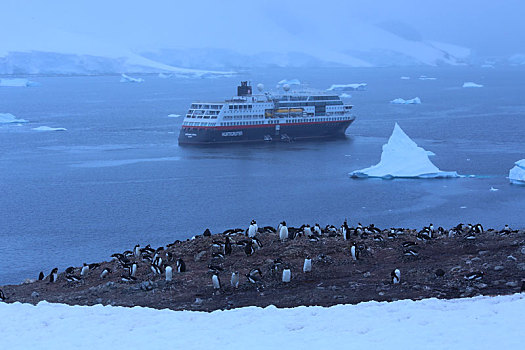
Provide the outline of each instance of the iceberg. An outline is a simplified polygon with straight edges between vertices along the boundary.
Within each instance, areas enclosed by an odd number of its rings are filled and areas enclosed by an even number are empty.
[[[465,88],[479,88],[483,87],[483,85],[472,82],[465,82],[462,87]]]
[[[41,127],[32,128],[32,130],[44,132],[45,131],[67,131],[67,129],[65,128],[60,128],[62,127],[56,128],[45,126],[39,126]]]
[[[125,74],[121,74],[121,77],[120,82],[140,83],[144,82],[144,79],[142,78],[136,78],[129,76]]]
[[[0,79],[0,86],[7,87],[25,87],[36,86],[39,84],[37,83],[24,78],[2,78],[4,79]]]
[[[421,101],[419,97],[415,97],[415,98],[407,100],[401,99],[403,98],[398,98],[391,101],[390,102],[390,103],[395,104],[421,104]]]
[[[390,179],[395,178],[421,178],[425,179],[432,178],[452,178],[461,177],[455,172],[448,172],[439,170],[429,159],[427,151],[419,146],[407,136],[396,122],[393,132],[388,141],[383,147],[380,162],[376,165],[360,170],[353,171],[349,175],[353,178],[367,178],[371,177],[376,178]]]
[[[354,83],[350,84],[333,84],[329,89],[328,87],[327,91],[365,91],[367,86],[367,83]]]
[[[523,159],[516,162],[515,161],[515,165],[509,172],[509,179],[511,184],[521,185],[525,185],[525,159]]]
[[[0,113],[0,124],[15,123],[27,123],[28,121],[24,119],[18,119],[13,115],[9,113]]]

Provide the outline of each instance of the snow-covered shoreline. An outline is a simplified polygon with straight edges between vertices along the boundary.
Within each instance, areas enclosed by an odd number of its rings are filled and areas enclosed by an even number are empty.
[[[242,348],[257,349],[278,348],[284,346],[288,349],[303,349],[305,344],[314,349],[341,349],[371,347],[377,349],[417,349],[441,349],[520,348],[522,341],[522,322],[525,311],[525,297],[521,294],[503,296],[444,300],[432,298],[418,301],[406,300],[391,302],[366,302],[355,305],[338,305],[330,307],[299,307],[287,309],[250,307],[210,312],[160,310],[138,307],[129,308],[96,305],[92,306],[71,306],[41,302],[36,306],[18,303],[10,304],[0,303],[0,332],[2,345],[10,350],[35,348],[40,349],[90,349],[114,347],[127,348],[166,346],[187,349],[218,348],[238,349]]]

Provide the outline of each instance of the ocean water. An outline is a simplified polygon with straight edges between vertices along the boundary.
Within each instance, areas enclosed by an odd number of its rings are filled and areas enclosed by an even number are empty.
[[[346,217],[351,225],[374,223],[380,227],[421,227],[430,223],[447,227],[463,222],[481,223],[487,227],[501,227],[506,223],[516,228],[525,228],[525,188],[511,185],[506,177],[514,162],[525,157],[525,69],[438,68],[344,69],[271,69],[241,73],[236,77],[213,79],[161,79],[156,76],[143,76],[145,83],[119,83],[119,76],[67,77],[31,77],[41,85],[28,88],[0,87],[0,113],[11,113],[30,122],[22,124],[0,124],[0,284],[17,283],[52,269],[109,259],[110,254],[132,248],[135,244],[159,246],[201,233],[207,228],[216,233],[232,227],[246,227],[253,218],[261,225],[276,225],[282,220],[293,226],[318,223],[340,225]],[[297,78],[314,88],[325,89],[334,84],[367,82],[369,90],[350,93],[357,121],[347,129],[347,138],[329,141],[198,147],[179,147],[176,141],[183,117],[171,119],[168,114],[184,114],[193,100],[220,100],[234,95],[238,81],[247,79],[271,88],[282,78]],[[347,173],[376,164],[396,121],[417,144],[437,154],[430,159],[441,169],[477,177],[471,178],[432,180],[354,180]],[[408,99],[421,97],[422,105],[393,105],[388,102],[399,97]],[[39,132],[32,129],[40,126],[63,127],[68,131]],[[484,84],[484,88],[461,88],[468,81]],[[418,80],[420,75],[438,78],[434,80]],[[411,80],[401,80],[400,76],[410,76]]]

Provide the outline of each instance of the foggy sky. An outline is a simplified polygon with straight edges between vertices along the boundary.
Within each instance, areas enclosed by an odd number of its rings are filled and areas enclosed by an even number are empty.
[[[346,1],[329,0],[321,1],[263,1],[259,4],[249,1],[187,1],[165,0],[133,1],[83,0],[73,1],[3,0],[0,5],[0,42],[40,40],[52,41],[54,31],[73,33],[133,49],[145,49],[183,47],[199,48],[219,46],[225,43],[242,48],[242,42],[235,42],[240,38],[246,41],[246,35],[235,36],[237,32],[250,32],[254,40],[261,37],[272,37],[277,42],[293,35],[307,35],[326,26],[334,26],[330,36],[335,37],[334,44],[359,30],[354,24],[360,21],[369,23],[416,40],[422,39],[450,43],[470,48],[480,56],[499,56],[525,52],[525,1],[515,0],[494,1],[472,0],[451,0],[429,1],[414,0]],[[364,31],[360,36],[367,36]]]

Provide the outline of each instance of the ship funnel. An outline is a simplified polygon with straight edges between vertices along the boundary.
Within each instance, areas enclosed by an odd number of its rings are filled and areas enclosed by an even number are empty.
[[[242,81],[240,86],[237,87],[237,95],[240,96],[251,96],[252,94],[252,88],[249,84],[248,86],[248,81]]]

